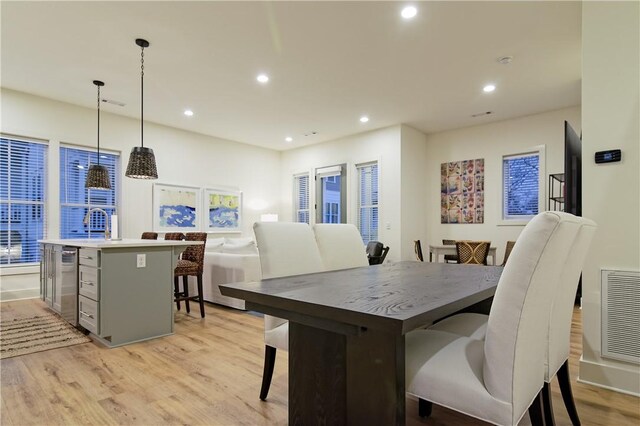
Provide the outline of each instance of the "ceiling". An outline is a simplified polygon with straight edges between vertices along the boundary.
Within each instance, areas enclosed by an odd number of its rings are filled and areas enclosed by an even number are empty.
[[[103,97],[125,103],[125,107],[103,104],[106,111],[135,118],[140,117],[140,50],[133,39],[144,37],[152,44],[145,52],[145,120],[244,143],[284,150],[404,122],[426,133],[505,119],[580,104],[581,52],[581,2],[417,2],[418,15],[410,21],[399,17],[405,2],[1,2],[1,86],[91,108],[95,108],[95,79],[104,80]],[[263,85],[255,81],[259,72],[269,74],[270,81]],[[513,55],[513,62],[507,65],[498,64],[497,57]],[[498,88],[487,95],[481,88],[491,82]],[[493,114],[474,118],[470,115],[491,110]],[[187,107],[195,112],[192,118],[182,114]],[[358,121],[363,114],[370,117],[368,124]],[[290,144],[283,140],[288,135],[294,139]]]

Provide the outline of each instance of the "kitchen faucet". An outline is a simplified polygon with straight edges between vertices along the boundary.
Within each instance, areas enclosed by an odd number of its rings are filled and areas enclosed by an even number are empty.
[[[89,210],[84,218],[83,223],[86,225],[90,224],[89,223],[90,217],[93,212],[96,211],[103,213],[105,217],[105,240],[109,240],[110,239],[109,218],[108,213],[104,210],[100,208],[93,208]]]

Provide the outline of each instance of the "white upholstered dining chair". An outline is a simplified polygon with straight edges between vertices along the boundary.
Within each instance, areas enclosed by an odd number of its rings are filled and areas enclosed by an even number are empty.
[[[326,270],[337,270],[369,265],[364,243],[357,227],[351,224],[316,224],[313,228],[317,244]]]
[[[546,324],[550,315],[554,288],[559,284],[561,271],[580,228],[580,220],[574,216],[555,212],[544,212],[532,219],[524,229],[500,278],[487,324],[485,341],[438,330],[419,330],[406,334],[406,388],[408,393],[422,400],[440,405],[497,425],[516,425],[528,410],[534,425],[543,423],[541,396],[544,379],[547,329],[539,324]]]
[[[559,285],[555,287],[553,298],[553,304],[548,321],[545,370],[543,394],[545,420],[547,424],[554,424],[550,385],[551,380],[557,375],[565,407],[574,426],[580,426],[580,422],[572,393],[570,377],[568,367],[568,360],[570,353],[570,332],[575,296],[580,277],[581,271],[597,226],[591,219],[582,218],[579,231],[566,262],[562,269]],[[464,313],[455,315],[435,324],[430,329],[448,332],[477,339],[484,340],[487,328],[488,316],[474,313]]]
[[[312,229],[308,224],[287,222],[256,222],[253,227],[259,252],[263,280],[272,278],[305,274],[323,271],[324,267]],[[265,358],[262,384],[260,394],[260,399],[265,400],[269,391],[275,363],[277,349],[288,350],[288,324],[286,320],[268,315],[264,315],[264,326]]]

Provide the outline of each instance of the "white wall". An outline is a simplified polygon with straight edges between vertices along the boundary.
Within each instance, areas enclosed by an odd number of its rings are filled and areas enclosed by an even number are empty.
[[[516,240],[524,226],[503,226],[498,224],[501,218],[502,156],[522,152],[539,145],[546,145],[546,175],[553,173],[561,173],[564,169],[564,119],[580,134],[580,107],[572,107],[514,119],[427,135],[426,160],[424,166],[426,173],[424,188],[426,195],[426,236],[429,244],[441,244],[441,239],[457,239],[490,240],[497,249],[497,265],[502,262],[506,240]],[[485,215],[483,224],[440,224],[440,164],[446,162],[472,159],[485,158]],[[545,175],[545,192],[547,187],[548,179]],[[423,242],[423,252],[427,246]]]
[[[341,164],[347,164],[348,205],[347,222],[355,224],[357,219],[356,210],[357,182],[354,165],[372,161],[379,161],[379,220],[380,226],[378,239],[390,248],[388,259],[400,259],[401,238],[400,233],[401,218],[400,209],[401,196],[400,157],[400,141],[401,125],[390,127],[359,134],[323,143],[282,152],[281,189],[282,220],[288,221],[292,220],[293,212],[292,198],[293,190],[293,175],[308,171],[310,178],[310,204],[313,208],[315,197],[315,187],[313,179],[316,168]],[[316,218],[313,209],[310,214],[312,223]]]
[[[600,269],[640,270],[640,89],[639,85],[640,35],[639,25],[640,9],[638,2],[584,2],[582,7],[583,59],[582,101],[583,145],[582,157],[583,175],[583,215],[596,221],[599,227],[583,272],[583,354],[580,366],[580,380],[631,393],[640,394],[640,369],[638,365],[601,358],[601,308]],[[614,148],[622,149],[622,161],[618,163],[595,165],[594,152]]]
[[[243,234],[225,234],[232,237],[253,236],[252,223],[259,219],[261,213],[280,213],[280,152],[207,136],[151,123],[145,123],[145,145],[155,150],[159,176],[157,182],[207,187],[225,186],[239,188],[243,193]],[[58,189],[59,181],[58,150],[61,143],[96,147],[96,111],[7,89],[1,89],[1,130],[3,134],[46,140],[49,144],[49,162],[47,219],[48,237],[57,237],[59,232]],[[140,144],[140,121],[104,112],[101,117],[101,147],[121,152],[121,193],[120,216],[122,237],[137,238],[141,233],[152,229],[152,181],[128,179],[124,175],[131,148]],[[1,268],[2,280],[0,284],[0,298],[32,297],[37,295],[38,281],[36,274],[8,276],[8,269]]]
[[[426,230],[427,214],[427,194],[425,189],[430,183],[427,177],[427,171],[425,166],[427,161],[427,136],[421,132],[403,124],[401,130],[401,186],[400,190],[401,196],[401,249],[400,254],[402,260],[415,260],[414,247],[414,241],[419,240],[424,244],[427,238]]]

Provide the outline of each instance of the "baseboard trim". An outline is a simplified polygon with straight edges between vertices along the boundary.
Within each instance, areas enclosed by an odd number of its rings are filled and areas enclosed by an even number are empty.
[[[631,367],[628,369],[615,366],[598,363],[593,361],[585,360],[581,356],[580,363],[580,368],[578,382],[637,397],[640,397],[640,369]]]
[[[28,299],[38,298],[40,294],[40,289],[38,287],[34,288],[17,290],[10,290],[0,291],[0,302]]]

